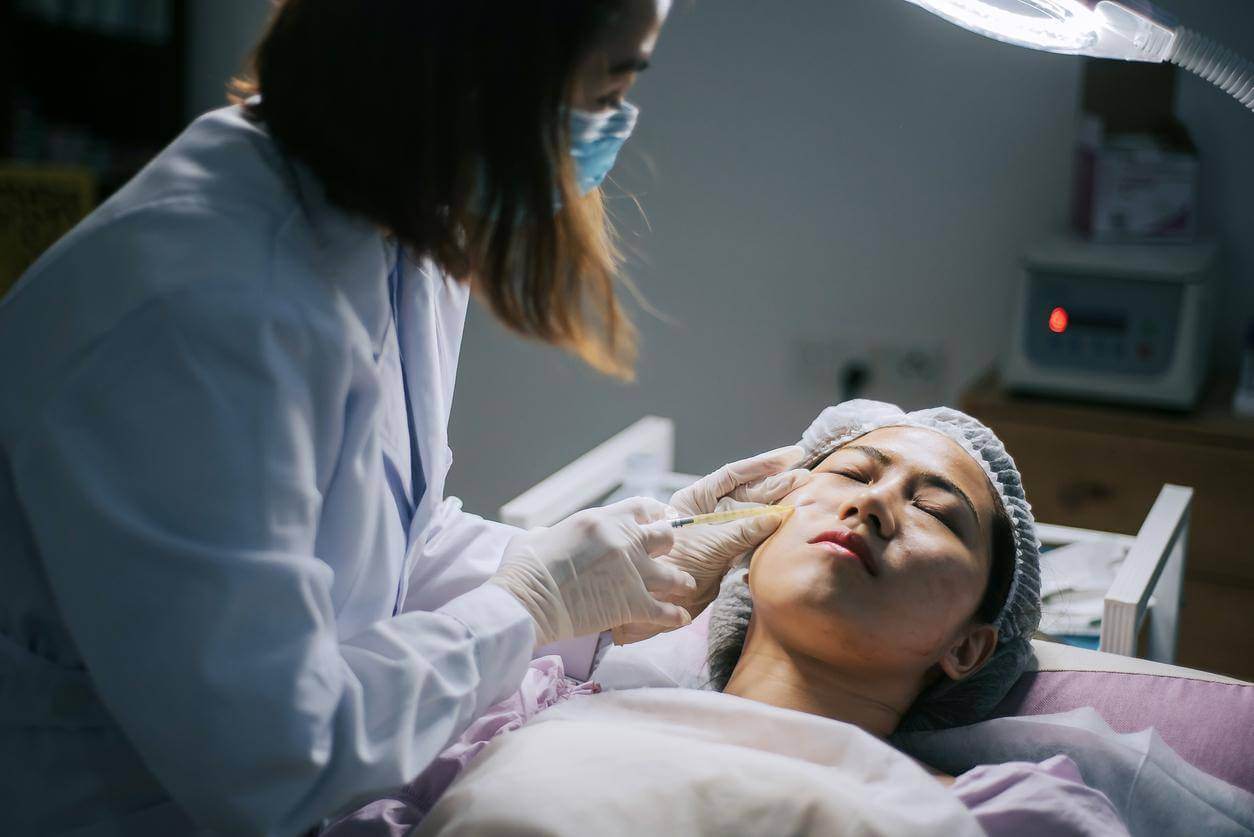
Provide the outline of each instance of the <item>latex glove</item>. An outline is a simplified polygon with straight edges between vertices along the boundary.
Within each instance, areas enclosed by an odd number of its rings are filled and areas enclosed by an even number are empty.
[[[784,518],[778,515],[764,515],[720,525],[697,526],[676,530],[674,546],[659,562],[688,573],[697,586],[668,600],[685,608],[694,619],[716,598],[721,580],[739,558],[757,547],[776,530]],[[671,504],[682,517],[755,504],[774,504],[810,479],[812,473],[805,469],[783,470],[801,460],[802,449],[794,445],[726,465],[678,492],[672,497]],[[613,630],[613,639],[618,644],[627,644],[649,638],[667,629],[647,624],[629,624]]]
[[[538,646],[600,632],[628,623],[642,623],[670,630],[692,621],[683,608],[663,600],[691,593],[696,582],[684,571],[654,560],[671,549],[675,538],[668,522],[668,507],[654,499],[634,498],[604,508],[582,511],[553,526],[517,534],[506,546],[500,568],[489,581],[503,587],[521,602],[535,621]]]

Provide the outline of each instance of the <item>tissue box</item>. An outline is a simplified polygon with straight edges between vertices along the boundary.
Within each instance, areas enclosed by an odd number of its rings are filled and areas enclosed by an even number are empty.
[[[1080,233],[1097,242],[1193,242],[1197,237],[1199,158],[1185,131],[1181,128],[1174,132],[1116,135],[1093,142],[1093,131],[1089,132],[1088,141],[1082,139],[1078,154],[1076,204],[1076,225]]]

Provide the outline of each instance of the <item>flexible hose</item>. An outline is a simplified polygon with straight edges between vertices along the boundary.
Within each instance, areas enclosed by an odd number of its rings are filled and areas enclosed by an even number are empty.
[[[1254,64],[1206,37],[1186,28],[1179,28],[1169,61],[1202,77],[1229,93],[1248,108],[1254,111]]]

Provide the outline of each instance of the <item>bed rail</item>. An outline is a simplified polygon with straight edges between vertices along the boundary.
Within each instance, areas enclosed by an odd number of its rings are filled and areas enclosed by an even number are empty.
[[[524,528],[552,525],[573,513],[594,504],[621,485],[630,463],[636,457],[648,457],[654,466],[665,472],[672,471],[674,463],[674,425],[670,419],[653,416],[646,416],[504,505],[500,510],[500,522]]]
[[[1167,484],[1163,487],[1134,541],[1105,599],[1099,650],[1129,656],[1137,656],[1137,641],[1142,625],[1148,617],[1146,658],[1165,663],[1175,663],[1179,615],[1191,509],[1194,492],[1191,488]],[[1154,596],[1154,607],[1150,607],[1150,597]]]

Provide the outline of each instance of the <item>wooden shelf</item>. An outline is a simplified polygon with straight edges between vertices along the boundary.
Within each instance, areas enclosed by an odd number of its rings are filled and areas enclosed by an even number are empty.
[[[991,372],[982,377],[963,394],[963,402],[984,416],[1013,415],[1017,420],[1028,421],[1050,427],[1075,429],[1096,433],[1114,433],[1120,436],[1167,440],[1182,440],[1195,444],[1254,450],[1254,419],[1234,415],[1230,407],[1236,380],[1222,377],[1211,380],[1197,409],[1186,413],[1131,406],[1103,405],[1045,397],[1011,394],[1002,389],[997,374]]]

